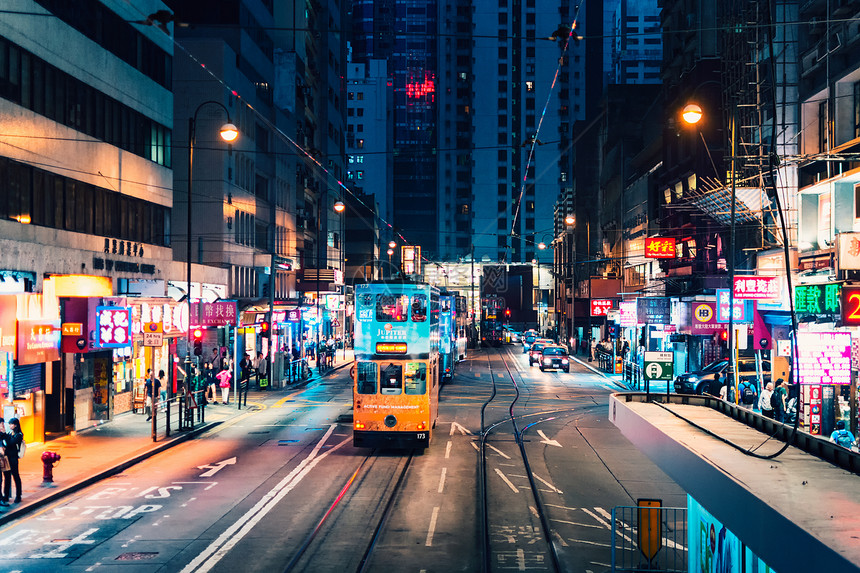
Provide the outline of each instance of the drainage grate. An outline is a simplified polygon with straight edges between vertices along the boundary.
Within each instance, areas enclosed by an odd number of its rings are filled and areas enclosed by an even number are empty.
[[[133,561],[151,559],[155,557],[160,553],[157,552],[131,552],[127,553],[124,553],[118,556],[115,560],[126,561]]]

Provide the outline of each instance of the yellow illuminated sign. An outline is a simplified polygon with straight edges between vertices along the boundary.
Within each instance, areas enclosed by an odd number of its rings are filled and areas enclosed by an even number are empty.
[[[399,342],[376,342],[376,353],[381,354],[407,354],[407,344]]]

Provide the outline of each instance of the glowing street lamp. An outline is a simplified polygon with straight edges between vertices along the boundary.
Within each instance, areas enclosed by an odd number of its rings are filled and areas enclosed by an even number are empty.
[[[336,212],[340,213],[344,211],[345,209],[345,204],[341,201],[339,200],[334,203],[333,207]]]
[[[692,125],[698,123],[701,119],[703,115],[703,110],[699,105],[694,103],[690,103],[685,106],[682,111],[682,116],[685,122]]]
[[[574,225],[575,221],[575,217],[574,216],[569,214],[565,217],[564,221],[566,225],[570,226]]]

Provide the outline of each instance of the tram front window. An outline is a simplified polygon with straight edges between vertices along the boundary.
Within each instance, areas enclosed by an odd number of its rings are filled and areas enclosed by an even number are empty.
[[[403,391],[403,366],[391,363],[382,371],[381,386],[381,394],[386,395],[400,395]]]
[[[412,362],[406,364],[404,380],[405,394],[410,395],[425,395],[427,386],[426,381],[427,367],[425,363]]]
[[[405,322],[408,318],[408,313],[409,295],[395,295],[377,294],[376,313],[376,317],[377,321],[388,322]]]
[[[422,322],[426,320],[427,316],[427,296],[423,294],[419,294],[412,297],[412,318],[413,322]]]
[[[377,364],[373,362],[359,362],[357,366],[356,378],[357,392],[360,394],[377,394]]]

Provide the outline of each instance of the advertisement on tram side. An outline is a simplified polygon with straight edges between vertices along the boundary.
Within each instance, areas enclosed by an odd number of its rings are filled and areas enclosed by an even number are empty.
[[[761,573],[774,572],[767,565],[739,540],[737,536],[714,517],[690,495],[688,495],[688,571],[706,573],[725,573],[732,572],[751,573],[756,572]]]
[[[433,310],[437,316],[431,321],[431,288],[428,284],[398,285],[396,289],[388,290],[383,284],[356,285],[356,313],[354,347],[356,356],[388,356],[400,358],[426,356],[434,349],[438,349],[439,342],[438,321],[438,299],[433,299]],[[431,332],[431,322],[437,324],[436,328]]]

